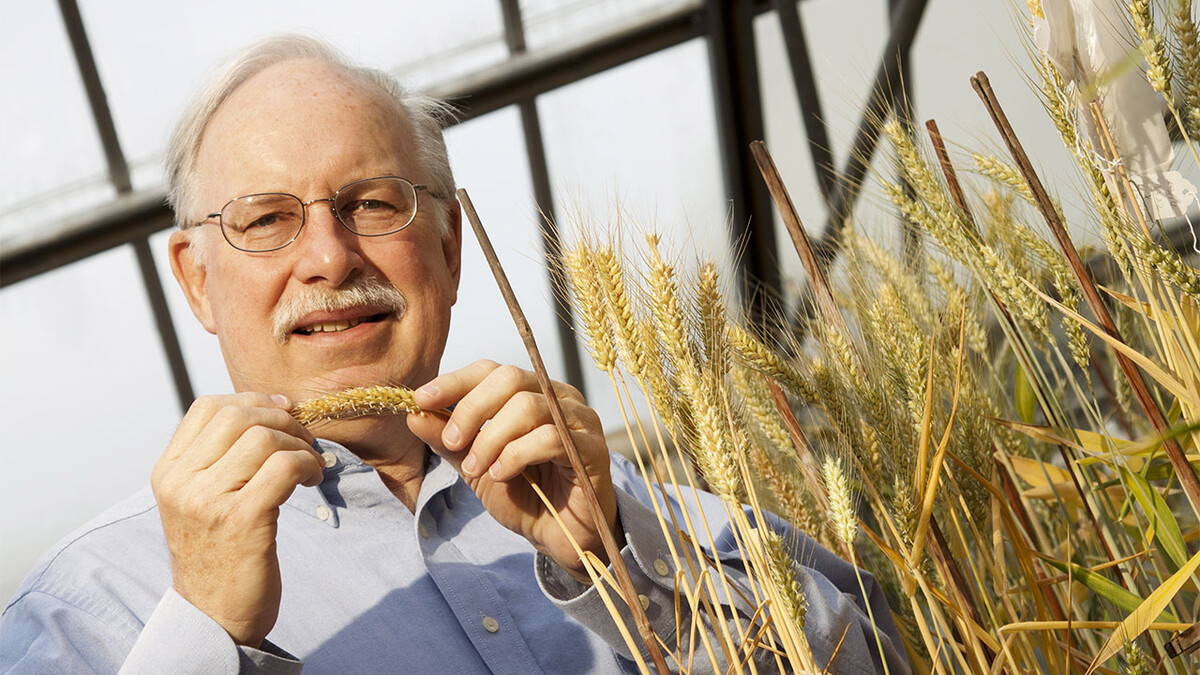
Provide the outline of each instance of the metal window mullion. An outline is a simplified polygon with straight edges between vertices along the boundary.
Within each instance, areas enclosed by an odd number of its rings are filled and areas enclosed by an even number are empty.
[[[910,59],[904,57],[899,63],[899,72],[900,86],[893,91],[894,100],[892,104],[895,116],[901,125],[911,134],[916,135],[914,103],[912,99],[913,87]],[[901,254],[903,263],[911,272],[920,273],[923,258],[920,254],[923,243],[921,232],[915,224],[901,217],[900,221],[901,231]],[[916,190],[909,180],[901,173],[899,178],[902,189],[910,200],[916,201]],[[888,0],[889,17],[894,18],[901,6],[902,0]]]
[[[832,212],[821,235],[813,244],[819,260],[827,264],[832,261],[840,247],[841,233],[860,192],[862,183],[878,144],[882,124],[891,111],[894,100],[893,88],[899,84],[900,62],[907,59],[928,0],[904,0],[893,10],[890,32],[870,92],[867,104],[862,114],[844,167],[839,173],[832,200]]]
[[[835,163],[823,113],[809,49],[796,0],[772,0],[778,16],[803,121],[811,158],[817,178],[818,188],[828,215],[832,215],[832,198],[836,183]]]
[[[119,196],[131,194],[132,186],[129,168],[119,143],[119,139],[78,6],[75,0],[59,0],[60,9],[105,155],[110,178]],[[189,377],[148,240],[148,235],[143,235],[132,240],[142,280],[172,377],[181,410],[186,411],[194,397]]]
[[[750,142],[765,137],[752,21],[757,13],[754,3],[744,0],[707,0],[705,11],[710,63],[726,194],[732,202],[731,244],[735,250],[743,246],[745,251],[740,261],[740,274],[742,281],[742,303],[752,321],[768,330],[775,324],[767,320],[769,304],[782,296],[774,229],[773,206],[765,183],[759,174],[749,148]]]
[[[566,286],[561,254],[562,246],[557,220],[540,122],[535,98],[531,96],[517,102],[534,193],[536,215],[542,248],[548,264],[547,279],[556,308],[556,326],[567,382],[586,394],[580,354],[573,323],[573,311],[565,292]],[[500,0],[507,45],[511,56],[524,53],[526,48],[522,18],[518,0]]]

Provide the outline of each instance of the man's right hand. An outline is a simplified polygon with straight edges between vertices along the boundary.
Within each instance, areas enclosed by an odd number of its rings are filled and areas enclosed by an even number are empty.
[[[254,393],[201,397],[191,406],[152,473],[151,484],[159,508],[171,560],[174,588],[182,597],[220,624],[238,644],[259,647],[277,620],[281,596],[281,584],[276,545],[279,509],[298,485],[314,486],[321,482],[325,463],[312,447],[313,436],[288,414],[292,404],[283,396]]]

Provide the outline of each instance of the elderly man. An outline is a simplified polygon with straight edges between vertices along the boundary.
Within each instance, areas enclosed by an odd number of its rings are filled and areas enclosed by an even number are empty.
[[[16,672],[297,672],[303,663],[312,672],[625,672],[634,666],[566,534],[521,476],[526,471],[542,486],[580,546],[604,557],[578,481],[591,481],[657,633],[670,645],[676,629],[673,572],[645,490],[625,463],[610,459],[597,416],[574,389],[558,384],[559,397],[590,475],[571,473],[533,374],[487,361],[439,375],[460,269],[460,217],[435,103],[408,95],[383,74],[347,65],[318,42],[278,37],[244,52],[190,107],[173,137],[167,158],[171,195],[181,227],[170,239],[171,266],[199,322],[218,337],[237,394],[201,398],[188,411],[153,471],[150,487],[68,537],[38,563],[5,612],[0,629],[0,670]],[[807,634],[819,661],[835,658],[837,672],[870,672],[889,660],[892,674],[905,671],[885,603],[872,584],[869,599],[856,598],[853,568],[795,534],[806,553],[803,583],[810,605]],[[334,388],[380,382],[413,386],[422,409],[454,408],[450,415],[376,416],[328,425],[317,440],[289,414],[294,402]],[[866,601],[885,630],[880,647],[864,614]]]

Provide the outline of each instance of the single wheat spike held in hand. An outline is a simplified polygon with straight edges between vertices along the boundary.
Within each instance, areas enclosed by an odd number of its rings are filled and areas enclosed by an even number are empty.
[[[372,415],[387,415],[403,413],[419,413],[423,412],[415,403],[412,390],[404,387],[380,386],[357,387],[331,393],[296,404],[292,414],[298,421],[307,426],[321,421],[340,420]]]

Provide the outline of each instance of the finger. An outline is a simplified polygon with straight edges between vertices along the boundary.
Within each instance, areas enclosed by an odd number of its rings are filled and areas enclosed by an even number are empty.
[[[500,366],[494,369],[457,402],[442,435],[442,444],[447,450],[456,451],[469,447],[485,423],[492,419],[515,394],[524,391],[536,391],[536,384],[531,373],[512,366]]]
[[[271,395],[254,392],[245,392],[236,394],[206,396],[195,399],[178,426],[170,444],[162,457],[168,461],[176,459],[187,450],[191,442],[209,423],[218,412],[228,406],[236,406],[290,409],[291,403],[282,395]]]
[[[324,466],[323,460],[310,444],[292,434],[265,426],[255,426],[246,430],[230,448],[212,465],[205,472],[233,490],[242,488],[257,472],[273,453],[285,451],[308,452]]]
[[[544,397],[539,393],[524,391],[514,394],[475,436],[469,447],[469,453],[462,461],[462,472],[469,477],[474,477],[488,472],[494,462],[507,445],[526,435],[542,425],[553,422]]]
[[[491,372],[500,367],[498,363],[488,360],[480,360],[460,369],[444,373],[417,389],[414,393],[415,401],[421,408],[431,410],[445,408],[455,404],[488,376]]]
[[[255,427],[276,430],[297,438],[306,444],[313,443],[313,436],[285,410],[278,408],[251,407],[232,405],[220,409],[195,439],[189,452],[178,459],[179,464],[194,471],[204,470],[216,463],[247,431]]]
[[[543,397],[535,394],[517,394],[505,407],[479,434],[470,449],[470,455],[463,460],[464,475],[472,476],[488,474],[495,478],[515,476],[523,467],[550,460],[564,467],[570,465],[561,437]],[[584,403],[569,400],[562,403],[563,416],[572,440],[590,473],[598,462],[607,468],[608,456],[599,416]],[[532,453],[522,449],[522,456],[527,457],[515,469],[502,459],[507,457],[515,444],[522,448],[536,442],[544,443],[545,449]],[[497,462],[504,464],[500,469],[496,467]]]
[[[267,510],[280,507],[288,499],[298,485],[311,485],[321,480],[325,465],[311,452],[297,450],[273,452],[239,492],[237,496],[253,509]]]
[[[556,462],[565,465],[569,464],[565,457],[557,427],[552,424],[543,424],[504,446],[502,451],[488,466],[486,470],[487,475],[494,480],[505,481],[519,476],[525,468],[548,462]]]
[[[447,451],[441,444],[442,433],[449,418],[434,414],[424,414],[414,415],[410,414],[405,417],[409,430],[428,445],[432,449],[440,455]]]

